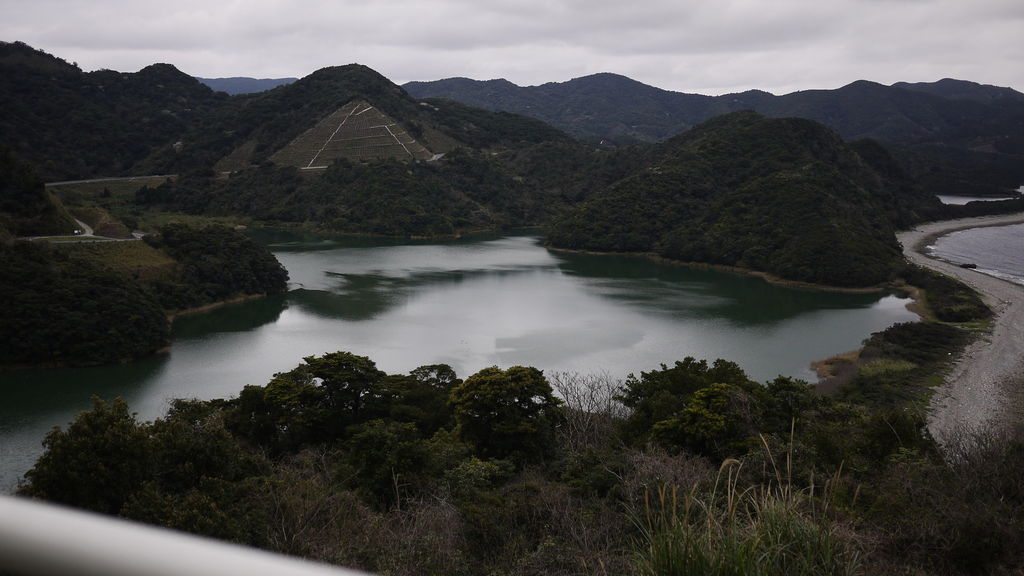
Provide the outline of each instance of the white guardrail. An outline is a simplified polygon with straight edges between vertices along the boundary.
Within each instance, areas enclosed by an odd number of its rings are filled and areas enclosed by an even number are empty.
[[[363,573],[221,542],[183,533],[15,497],[0,496],[0,574],[12,573],[21,576],[210,576],[216,575],[275,576],[367,576]]]

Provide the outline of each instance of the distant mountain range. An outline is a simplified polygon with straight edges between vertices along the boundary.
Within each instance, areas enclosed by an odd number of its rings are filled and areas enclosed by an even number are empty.
[[[833,128],[847,141],[871,137],[891,147],[915,176],[922,179],[924,185],[939,192],[954,188],[966,193],[991,194],[995,189],[1012,190],[1024,183],[1024,94],[1011,89],[949,79],[931,83],[883,85],[861,80],[835,90],[808,90],[780,96],[757,90],[719,96],[680,93],[655,88],[620,75],[601,73],[564,82],[522,87],[505,80],[476,81],[464,78],[408,83],[403,86],[413,97],[448,99],[483,108],[518,113],[538,118],[582,140],[610,144],[650,143],[667,139],[713,117],[740,110],[753,110],[770,117],[795,117],[811,119]]]
[[[127,217],[154,211],[232,217],[332,232],[434,237],[513,227],[549,226],[551,243],[569,248],[658,253],[668,258],[745,267],[797,280],[844,285],[869,285],[886,278],[899,258],[892,229],[925,219],[950,215],[935,193],[1004,194],[1024,183],[1024,99],[1015,91],[955,81],[894,87],[859,81],[838,90],[805,91],[779,97],[756,91],[717,97],[672,93],[608,73],[526,89],[504,81],[448,80],[433,86],[463,87],[425,100],[427,84],[397,85],[365,65],[327,67],[284,86],[255,94],[229,96],[166,64],[154,64],[134,73],[88,71],[21,43],[0,43],[0,142],[49,181],[133,174],[179,174],[176,180],[136,191]],[[22,235],[24,202],[15,200],[0,228]],[[472,93],[492,111],[454,100],[461,93]],[[647,142],[645,146],[614,146],[609,141]],[[800,120],[774,121],[780,116],[804,117]]]
[[[411,82],[402,86],[415,98],[445,98],[487,109],[518,113],[539,118],[581,139],[650,142],[664,140],[712,117],[730,112],[749,109],[771,116],[803,117],[821,122],[835,129],[847,140],[869,137],[902,143],[926,139],[932,134],[960,126],[950,116],[962,116],[962,122],[981,121],[984,125],[989,116],[1017,116],[1024,108],[1024,94],[1011,89],[949,79],[933,83],[900,83],[890,86],[860,80],[835,90],[809,90],[778,96],[759,90],[716,96],[673,92],[650,86],[620,75],[601,73],[562,82],[522,87],[503,79],[483,81],[456,78],[427,82]]]
[[[225,92],[231,95],[245,94],[263,92],[277,87],[295,82],[299,78],[262,78],[260,79],[248,77],[208,78],[204,78],[196,77],[197,80],[206,85],[215,91]]]

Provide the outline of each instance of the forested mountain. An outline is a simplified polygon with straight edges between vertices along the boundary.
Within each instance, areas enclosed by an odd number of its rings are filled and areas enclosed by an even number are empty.
[[[444,153],[461,146],[474,148],[513,147],[555,139],[568,139],[564,134],[536,120],[480,110],[453,103],[437,106],[421,103],[410,96],[401,88],[366,66],[353,64],[322,69],[293,83],[268,92],[234,97],[206,122],[194,126],[179,142],[168,143],[142,164],[148,172],[179,172],[216,167],[224,171],[235,171],[270,160],[281,163],[272,157],[284,148],[295,144],[305,133],[355,101],[365,102],[366,106],[341,115],[324,137],[329,139],[334,129],[356,123],[360,114],[368,108],[383,115],[386,123],[393,123],[392,132],[408,134],[400,139],[407,143],[413,139],[432,153]],[[319,146],[326,150],[349,145],[338,135],[337,139],[320,141]],[[366,159],[365,148],[354,155],[340,155],[352,159]],[[369,158],[386,158],[397,155],[384,152]],[[353,134],[351,142],[369,134]]]
[[[232,95],[255,93],[266,91],[282,85],[289,84],[299,79],[293,77],[283,78],[263,78],[239,77],[217,78],[202,78],[195,78],[215,91],[220,91]]]
[[[503,81],[483,83],[455,79],[445,85],[474,89],[478,102],[497,101],[535,115],[547,109],[553,122],[583,135],[609,134],[626,140],[663,139],[679,129],[684,133],[651,147],[595,146],[581,142],[539,120],[507,112],[488,111],[445,99],[420,100],[365,65],[329,67],[267,92],[230,97],[214,92],[168,65],[154,65],[132,75],[105,71],[87,74],[56,58],[17,43],[4,45],[0,64],[13,72],[0,83],[11,106],[32,109],[34,116],[13,115],[0,139],[28,149],[25,157],[51,177],[117,173],[180,174],[155,187],[141,189],[120,209],[131,221],[146,210],[251,219],[265,225],[301,226],[321,231],[409,236],[455,235],[477,230],[554,224],[551,244],[569,248],[653,252],[669,258],[732,265],[771,272],[791,279],[845,285],[873,284],[887,278],[896,254],[892,228],[943,214],[932,194],[941,191],[992,191],[1016,178],[1024,136],[1013,94],[978,101],[995,89],[956,83],[940,86],[942,93],[976,95],[958,99],[860,81],[836,91],[805,91],[781,97],[754,91],[717,98],[661,91],[617,75],[605,74],[525,89]],[[766,116],[800,116],[832,125],[834,132],[811,121],[770,121],[757,115],[740,114],[692,128],[698,122],[734,109],[763,109]],[[897,147],[892,154],[877,143],[844,144],[841,139],[870,137]],[[30,103],[48,89],[58,96],[35,108]]]
[[[603,251],[650,252],[675,260],[734,266],[767,272],[787,279],[841,286],[866,286],[888,280],[902,257],[893,230],[921,218],[919,211],[937,207],[935,196],[917,190],[906,176],[892,170],[891,161],[877,144],[863,142],[864,157],[823,125],[800,119],[770,119],[751,112],[738,112],[711,120],[656,147],[647,168],[606,188],[550,227],[548,240],[555,247]]]
[[[0,143],[7,144],[34,166],[46,181],[118,175],[127,172],[156,147],[173,142],[190,128],[205,119],[228,99],[225,95],[216,93],[168,64],[154,64],[132,74],[105,70],[86,73],[74,65],[18,42],[0,43]]]
[[[502,80],[475,81],[462,78],[405,84],[405,88],[416,97],[447,98],[494,110],[505,110],[535,116],[586,140],[661,141],[715,115],[748,109],[773,117],[799,117],[815,120],[833,128],[845,139],[875,138],[891,147],[915,175],[939,193],[978,193],[997,194],[1016,189],[1024,180],[1024,94],[1012,90],[947,79],[933,84],[898,84],[891,87],[861,80],[835,90],[810,90],[779,96],[756,90],[719,96],[707,96],[666,91],[611,74],[600,74],[563,82],[523,88]]]
[[[997,103],[1005,101],[1024,102],[1024,94],[1010,88],[979,84],[972,82],[947,78],[934,82],[921,82],[915,83],[899,82],[891,85],[895,88],[923,92],[955,100],[971,100],[980,102]]]
[[[621,144],[651,142],[666,139],[710,117],[737,109],[716,103],[708,97],[660,90],[619,75],[604,73],[575,79],[564,83],[551,83],[530,87],[521,87],[504,80],[476,81],[464,78],[457,78],[428,82],[411,82],[403,86],[415,97],[449,99],[489,110],[501,110],[535,117],[584,140],[611,140]]]

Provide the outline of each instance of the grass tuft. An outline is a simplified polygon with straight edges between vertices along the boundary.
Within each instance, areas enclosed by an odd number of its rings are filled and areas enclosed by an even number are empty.
[[[787,451],[785,471],[780,470],[766,443],[767,459],[774,466],[774,482],[745,488],[740,487],[741,461],[727,458],[720,467],[710,494],[706,499],[698,498],[696,486],[680,500],[678,486],[661,486],[653,502],[649,495],[645,497],[642,517],[634,517],[642,541],[635,565],[638,573],[645,576],[749,576],[852,575],[860,572],[861,556],[858,546],[845,535],[840,524],[830,518],[830,503],[838,477],[838,473],[817,492],[813,484],[805,490],[796,490],[791,483],[792,452]]]

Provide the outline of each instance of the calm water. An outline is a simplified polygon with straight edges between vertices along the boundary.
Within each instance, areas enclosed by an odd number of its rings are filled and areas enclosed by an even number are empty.
[[[959,231],[940,237],[929,249],[933,256],[958,264],[970,263],[977,265],[977,271],[1024,285],[1024,224],[1017,225],[977,228]]]
[[[863,338],[893,323],[917,319],[905,309],[906,302],[893,296],[824,293],[772,286],[756,278],[658,264],[637,258],[552,253],[533,236],[486,237],[440,243],[407,243],[365,240],[299,240],[283,236],[262,236],[290,272],[293,287],[287,295],[237,305],[177,321],[171,353],[126,366],[0,374],[6,400],[0,406],[0,491],[10,490],[38,456],[45,433],[90,406],[90,396],[124,397],[143,420],[161,416],[172,397],[233,397],[245,384],[265,384],[275,372],[291,370],[305,356],[344,349],[371,358],[385,371],[398,374],[428,363],[449,363],[463,378],[487,366],[531,365],[550,371],[605,372],[617,378],[691,356],[736,360],[755,380],[766,381],[780,374],[812,379],[809,362],[858,347]]]

